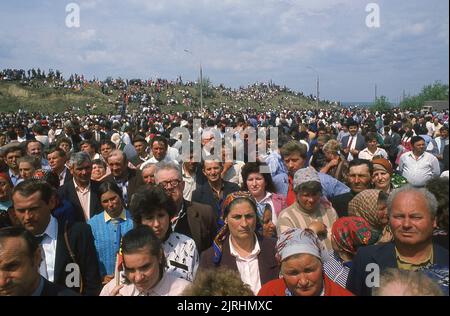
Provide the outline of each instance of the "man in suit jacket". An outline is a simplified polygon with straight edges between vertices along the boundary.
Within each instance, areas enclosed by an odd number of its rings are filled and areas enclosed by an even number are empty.
[[[352,119],[350,119],[345,123],[348,128],[350,135],[343,137],[341,141],[341,145],[343,150],[344,157],[345,156],[349,162],[350,161],[358,157],[360,151],[367,147],[364,137],[358,133],[359,125],[357,122]]]
[[[388,201],[389,223],[394,236],[394,242],[359,248],[353,260],[347,283],[347,289],[357,295],[370,295],[373,287],[378,285],[380,272],[387,268],[397,268],[407,270],[416,270],[435,264],[448,267],[449,261],[449,251],[431,242],[433,231],[436,224],[437,201],[433,194],[425,189],[419,189],[408,185],[392,192]]]
[[[39,266],[42,259],[40,247],[33,235],[22,227],[9,227],[0,230],[0,270],[2,277],[0,284],[0,296],[6,295],[19,296],[77,296],[78,294],[73,291],[48,281],[39,274]],[[7,268],[9,262],[14,262],[20,266],[12,272]]]
[[[199,253],[209,248],[217,232],[217,213],[213,211],[212,207],[208,205],[195,202],[186,201],[183,197],[184,183],[180,166],[174,163],[159,163],[155,172],[155,183],[165,189],[169,196],[171,196],[175,203],[177,208],[177,214],[173,220],[172,225],[172,229],[176,232],[180,233],[192,238],[195,242]]]
[[[88,154],[83,152],[79,152],[71,155],[69,164],[71,173],[73,177],[72,181],[65,183],[60,189],[60,195],[73,204],[75,211],[75,221],[80,222],[85,222],[92,217],[102,211],[98,190],[100,183],[91,180],[92,166],[92,162]]]
[[[59,177],[60,187],[69,182],[73,179],[72,175],[69,170],[66,166],[67,158],[65,151],[60,148],[55,147],[51,149],[48,153],[47,157],[51,170]]]
[[[52,187],[47,182],[32,180],[27,180],[17,185],[13,193],[13,198],[15,215],[21,225],[35,237],[41,248],[42,260],[39,265],[39,273],[49,281],[73,290],[85,295],[98,295],[101,289],[101,281],[93,237],[90,227],[85,223],[77,223],[71,224],[59,222],[50,214],[56,203],[53,197]]]
[[[198,186],[192,195],[192,202],[196,202],[208,205],[210,205],[216,213],[219,218],[220,216],[221,204],[228,194],[239,191],[239,187],[237,184],[225,181],[220,177],[223,170],[223,162],[216,160],[206,160],[202,162],[202,170],[208,181],[205,184]]]
[[[116,149],[111,152],[107,159],[107,163],[112,173],[106,177],[103,181],[109,181],[114,182],[122,189],[123,197],[127,205],[130,205],[132,195],[137,191],[139,187],[145,184],[140,170],[128,168],[128,161],[127,157],[123,151]]]

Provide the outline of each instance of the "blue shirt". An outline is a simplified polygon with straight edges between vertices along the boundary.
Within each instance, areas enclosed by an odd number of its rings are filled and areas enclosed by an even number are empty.
[[[133,222],[130,214],[126,209],[123,218],[118,218],[120,224],[115,225],[112,220],[106,220],[105,211],[92,217],[88,222],[91,227],[94,238],[94,241],[98,258],[101,278],[107,275],[114,275],[116,256],[120,248],[121,237],[133,228]]]
[[[334,197],[351,191],[349,187],[328,174],[318,172],[322,188],[322,194],[329,200]],[[289,185],[288,178],[286,174],[286,181],[281,183],[280,184],[280,189],[278,193],[286,196],[288,191]],[[273,178],[275,184],[275,177],[274,179]]]

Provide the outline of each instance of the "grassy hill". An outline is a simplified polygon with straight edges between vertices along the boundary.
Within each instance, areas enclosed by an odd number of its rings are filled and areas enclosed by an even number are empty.
[[[119,95],[119,90],[114,90],[108,95],[103,94],[100,88],[93,84],[86,85],[82,91],[66,88],[53,88],[38,81],[31,86],[15,81],[0,81],[0,111],[5,112],[16,111],[20,108],[32,112],[50,113],[55,112],[62,112],[74,109],[83,113],[87,112],[86,104],[95,105],[91,113],[107,113],[116,111],[116,106]],[[288,92],[281,92],[274,97],[267,97],[259,102],[246,99],[238,102],[217,88],[208,88],[204,93],[203,101],[204,107],[215,108],[224,105],[236,108],[249,108],[262,109],[280,106],[285,109],[306,109],[315,107],[316,103],[310,99]],[[188,91],[192,101],[191,109],[200,107],[199,91],[198,86],[188,87],[180,85],[157,94],[154,87],[148,87],[142,90],[154,97],[161,109],[166,112],[173,111],[183,111],[189,109],[182,104],[183,96],[182,91]],[[138,102],[130,102],[128,110],[139,110],[140,106]],[[167,99],[174,99],[179,104],[167,105]]]

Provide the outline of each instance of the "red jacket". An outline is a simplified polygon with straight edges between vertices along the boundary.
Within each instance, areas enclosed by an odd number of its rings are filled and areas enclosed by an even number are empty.
[[[286,296],[286,285],[283,278],[280,278],[275,280],[270,281],[262,286],[262,287],[258,293],[258,296]],[[330,279],[324,274],[325,291],[324,296],[355,296],[351,292],[337,284]]]

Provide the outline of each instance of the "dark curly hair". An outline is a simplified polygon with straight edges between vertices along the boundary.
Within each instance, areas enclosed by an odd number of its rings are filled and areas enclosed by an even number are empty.
[[[270,173],[262,173],[260,170],[261,167],[267,167],[267,165],[258,161],[259,162],[249,162],[245,164],[242,168],[241,173],[243,180],[243,182],[241,188],[242,191],[248,191],[247,183],[246,182],[250,174],[255,173],[260,173],[263,177],[265,181],[266,185],[266,190],[267,192],[276,193],[276,189],[274,184]]]
[[[130,211],[136,225],[142,224],[142,220],[149,217],[153,213],[160,210],[163,210],[167,212],[170,219],[175,215],[177,210],[174,202],[171,197],[168,196],[164,189],[158,186],[144,186],[137,191],[132,197],[130,205]]]

